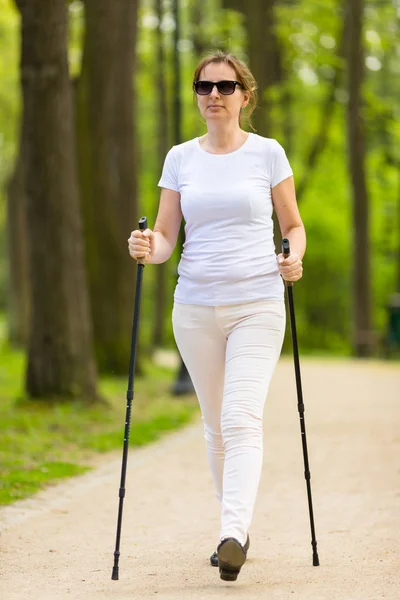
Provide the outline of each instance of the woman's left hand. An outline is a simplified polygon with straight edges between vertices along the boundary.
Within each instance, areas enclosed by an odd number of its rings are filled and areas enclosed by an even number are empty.
[[[279,254],[277,257],[279,271],[283,279],[287,281],[293,282],[298,280],[302,277],[303,271],[302,261],[296,253],[292,253],[286,258],[283,257],[283,254]]]

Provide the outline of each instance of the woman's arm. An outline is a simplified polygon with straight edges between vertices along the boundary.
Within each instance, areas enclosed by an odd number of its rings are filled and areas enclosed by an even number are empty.
[[[182,218],[182,214],[180,206],[180,194],[173,190],[162,188],[160,198],[159,208],[154,230],[148,229],[144,231],[138,230],[133,231],[128,241],[129,253],[136,260],[140,259],[144,264],[159,264],[167,261],[170,257],[176,245],[178,235]]]
[[[278,264],[281,275],[286,280],[291,281],[295,281],[301,278],[303,269],[302,262],[306,247],[306,236],[304,226],[297,205],[293,175],[281,182],[272,189],[272,200],[278,219],[283,238],[289,238],[291,253],[287,259],[283,258],[282,254],[278,254]]]
[[[157,264],[162,263],[168,260],[172,254],[176,245],[182,218],[182,214],[180,204],[180,193],[173,190],[162,188],[160,198],[159,208],[153,234],[154,235],[153,244],[150,248],[151,250],[149,264]]]

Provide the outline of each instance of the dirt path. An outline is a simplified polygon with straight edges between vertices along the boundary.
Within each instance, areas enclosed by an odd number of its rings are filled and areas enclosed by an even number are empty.
[[[400,596],[400,366],[394,364],[335,362],[303,360],[302,371],[317,538],[321,567],[311,566],[311,544],[292,363],[282,359],[274,378],[265,415],[265,458],[263,475],[251,533],[250,556],[235,584],[224,583],[207,561],[218,535],[218,510],[206,461],[201,423],[172,436],[153,446],[130,453],[122,534],[119,582],[111,581],[115,536],[120,468],[120,452],[113,455],[94,472],[43,492],[33,499],[1,510],[0,600],[115,600],[156,598],[168,600],[221,598],[285,600],[398,600]]]

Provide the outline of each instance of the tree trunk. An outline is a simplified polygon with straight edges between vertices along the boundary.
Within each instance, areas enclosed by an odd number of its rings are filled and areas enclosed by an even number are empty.
[[[7,238],[9,275],[8,308],[9,340],[12,345],[23,348],[27,348],[29,327],[29,298],[30,294],[29,285],[27,226],[24,157],[26,150],[26,139],[25,112],[23,111],[21,117],[21,129],[18,156],[13,174],[8,183],[7,190]]]
[[[173,37],[174,43],[173,60],[174,76],[173,87],[175,91],[174,112],[173,124],[174,126],[174,143],[179,144],[182,140],[182,100],[181,96],[182,92],[181,79],[181,62],[179,50],[179,42],[181,38],[180,17],[180,4],[179,0],[173,0],[172,5],[172,11],[175,23],[174,35]],[[181,356],[178,376],[172,388],[173,395],[179,395],[187,393],[192,393],[194,389],[188,372],[186,366]],[[181,252],[185,239],[184,226],[182,221],[178,238],[178,242]]]
[[[270,86],[280,81],[282,77],[281,56],[276,32],[275,6],[276,0],[247,0],[247,2],[239,2],[235,0],[223,0],[223,8],[230,8],[241,12],[246,16],[248,47],[249,65],[258,84],[259,101],[258,108],[254,114],[254,121],[257,132],[263,136],[269,136],[271,127],[268,108],[269,101],[267,96]]]
[[[282,76],[281,59],[278,41],[275,31],[275,0],[247,0],[247,2],[239,2],[235,0],[223,0],[223,7],[242,11],[246,16],[248,47],[249,65],[258,85],[258,107],[254,113],[254,125],[258,134],[267,137],[271,135],[271,127],[268,94],[270,87],[281,80]],[[281,253],[281,242],[282,238],[277,217],[274,210],[273,214],[274,228],[274,242],[277,253]]]
[[[131,231],[137,227],[136,180],[133,120],[133,81],[137,15],[137,1],[113,2],[107,0],[85,0],[86,21],[82,71],[78,84],[77,98],[80,180],[87,245],[86,250],[96,353],[99,366],[103,372],[125,373],[128,365],[132,322],[135,272],[134,263],[128,254],[127,241]]]
[[[207,40],[204,34],[204,16],[205,12],[209,8],[202,2],[197,0],[192,3],[190,16],[191,28],[191,40],[193,44],[193,53],[196,63],[202,59],[206,55],[208,48]]]
[[[137,228],[138,209],[137,202],[137,170],[138,156],[136,140],[138,134],[135,130],[133,114],[135,103],[134,76],[136,69],[136,52],[138,1],[123,0],[115,3],[119,9],[117,17],[117,41],[115,49],[115,71],[114,86],[115,90],[114,105],[114,149],[113,153],[114,161],[114,169],[118,176],[117,197],[120,226],[122,236],[123,258],[131,273],[132,270],[132,260],[128,254],[126,241],[133,228]],[[131,290],[131,281],[128,286]]]
[[[234,10],[238,12],[240,12],[244,13],[246,7],[243,5],[245,4],[244,0],[223,0],[223,7],[226,8]]]
[[[398,176],[397,199],[397,241],[396,264],[396,275],[397,273],[396,282],[396,291],[400,294],[400,163],[398,163]]]
[[[363,0],[349,0],[347,7],[347,14],[349,29],[349,35],[347,41],[348,69],[348,90],[349,94],[347,118],[349,153],[349,165],[351,182],[353,193],[353,224],[354,238],[352,255],[354,260],[354,267],[353,284],[354,338],[353,342],[355,354],[360,357],[369,355],[371,348],[371,323],[370,319],[371,305],[369,228],[369,205],[365,174],[365,130],[363,114],[362,89],[364,70],[364,54],[362,40],[362,29],[364,5]]]
[[[96,399],[96,370],[92,356],[91,331],[84,265],[83,245],[76,172],[71,83],[69,79],[67,49],[67,10],[65,0],[54,0],[46,4],[38,0],[17,0],[22,16],[21,74],[26,125],[27,152],[25,165],[31,301],[31,313],[26,384],[27,393],[33,397],[82,397],[88,401]]]
[[[267,136],[271,134],[271,128],[268,92],[270,87],[281,80],[281,62],[280,51],[276,35],[275,4],[275,0],[250,0],[243,5],[246,7],[248,28],[248,45],[250,66],[259,86],[259,107],[254,114],[255,127],[260,135]]]
[[[158,20],[158,26],[156,32],[157,60],[157,68],[156,79],[158,83],[156,89],[158,104],[158,147],[159,167],[160,173],[166,155],[168,150],[168,121],[167,98],[166,71],[166,65],[163,32],[161,28],[161,24],[163,15],[162,4],[162,0],[156,0],[156,12]],[[153,334],[153,347],[162,346],[164,339],[165,307],[167,280],[167,265],[164,263],[159,265],[155,265],[156,273],[155,314]]]

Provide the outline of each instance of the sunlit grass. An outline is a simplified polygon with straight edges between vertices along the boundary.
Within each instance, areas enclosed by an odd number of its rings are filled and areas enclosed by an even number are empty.
[[[125,418],[127,378],[102,378],[99,385],[100,391],[107,403],[87,407],[83,402],[50,403],[30,400],[24,397],[23,390],[24,357],[21,352],[12,351],[4,347],[0,351],[0,504],[6,504],[33,494],[46,484],[87,471],[96,454],[122,448]],[[130,436],[130,446],[140,446],[156,440],[164,433],[178,428],[187,423],[198,414],[197,401],[194,396],[175,398],[170,395],[169,391],[176,374],[172,369],[146,364],[144,368],[144,376],[135,380],[135,396],[133,400]]]

